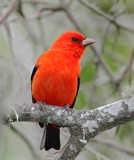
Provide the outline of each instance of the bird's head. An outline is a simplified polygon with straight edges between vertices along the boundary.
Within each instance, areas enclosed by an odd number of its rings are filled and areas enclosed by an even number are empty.
[[[96,42],[93,39],[89,38],[84,38],[86,37],[81,34],[81,33],[73,31],[69,31],[64,33],[53,43],[53,46],[52,44],[51,49],[61,49],[65,51],[69,51],[69,53],[73,53],[74,55],[75,56],[79,58],[81,58],[85,49],[87,45],[90,45]]]

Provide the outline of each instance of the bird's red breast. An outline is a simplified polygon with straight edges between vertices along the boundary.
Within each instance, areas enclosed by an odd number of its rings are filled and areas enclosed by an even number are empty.
[[[47,104],[62,106],[66,105],[67,104],[70,106],[73,102],[76,96],[77,88],[77,78],[79,77],[80,71],[80,66],[79,62],[74,56],[70,56],[68,55],[69,53],[65,51],[61,50],[53,49],[54,50],[49,50],[40,56],[36,63],[37,71],[33,78],[32,87],[32,93],[34,98],[37,101],[45,102]]]

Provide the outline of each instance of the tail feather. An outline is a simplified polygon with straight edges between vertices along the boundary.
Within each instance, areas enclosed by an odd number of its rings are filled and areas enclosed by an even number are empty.
[[[39,126],[42,128],[44,128],[44,123],[39,123]]]
[[[60,148],[60,129],[58,127],[54,127],[50,124],[47,124],[49,125],[45,125],[47,126],[45,127],[41,143],[40,147],[41,151],[43,149],[45,149],[46,151],[52,148],[57,149],[55,150],[59,150]]]

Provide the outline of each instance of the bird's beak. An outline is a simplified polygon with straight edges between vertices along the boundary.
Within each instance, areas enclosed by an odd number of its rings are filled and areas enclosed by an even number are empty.
[[[82,41],[82,45],[87,46],[87,45],[91,45],[91,44],[95,43],[95,40],[94,40],[90,38],[87,38]]]

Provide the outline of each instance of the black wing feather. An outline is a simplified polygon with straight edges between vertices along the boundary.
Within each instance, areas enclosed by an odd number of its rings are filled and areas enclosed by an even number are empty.
[[[33,78],[38,69],[38,68],[39,67],[35,66],[32,72],[31,77],[31,87],[32,85]],[[33,96],[32,94],[32,102],[35,103],[36,103],[36,101]]]
[[[75,98],[73,102],[70,107],[71,108],[73,108],[76,100],[76,98],[78,94],[80,83],[80,78],[78,76],[77,81],[77,90]]]
[[[31,83],[32,85],[33,78],[35,74],[38,69],[38,67],[36,65],[33,69],[31,76]]]
[[[39,67],[35,66],[32,72],[31,77],[31,87],[32,85],[33,78],[38,69],[38,68]],[[33,96],[32,94],[32,102],[35,103],[37,102]],[[43,128],[44,127],[44,123],[39,123],[40,127]],[[32,91],[32,88],[31,89]]]

